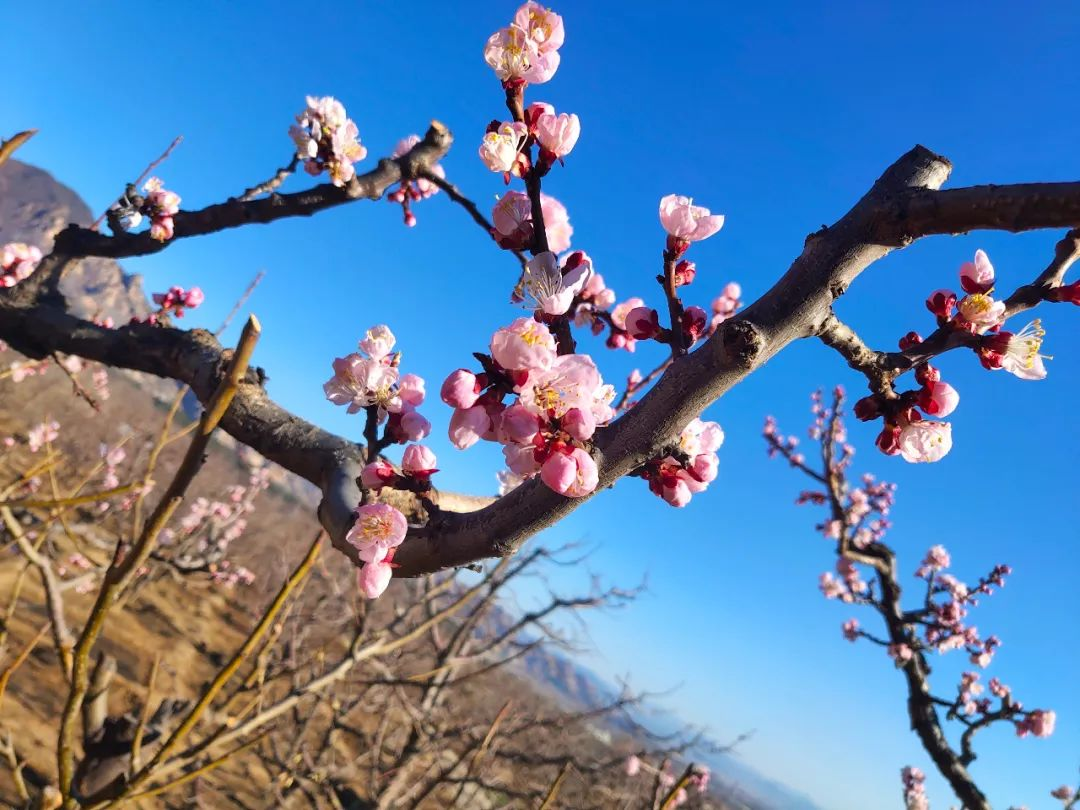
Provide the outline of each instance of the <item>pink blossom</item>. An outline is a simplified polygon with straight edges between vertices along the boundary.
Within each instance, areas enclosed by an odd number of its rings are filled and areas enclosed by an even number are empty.
[[[538,309],[549,315],[561,315],[566,313],[575,297],[582,291],[592,274],[591,262],[580,261],[564,273],[555,254],[549,250],[537,255],[527,262],[524,272],[525,289],[535,301]]]
[[[535,135],[542,149],[541,155],[549,164],[557,159],[562,159],[571,152],[579,137],[581,128],[579,119],[577,115],[564,113],[557,115],[553,113],[544,113],[537,117],[534,126]]]
[[[498,421],[498,430],[499,440],[505,443],[511,443],[521,445],[530,445],[540,428],[540,420],[536,414],[530,411],[519,403],[515,403],[502,412]]]
[[[567,210],[563,204],[556,199],[542,192],[540,198],[549,250],[555,253],[562,253],[570,248],[573,229],[570,224]]]
[[[887,650],[888,655],[899,665],[902,665],[913,658],[914,654],[913,649],[907,644],[902,643],[898,644],[889,644]]]
[[[381,324],[368,329],[364,338],[359,341],[359,348],[374,360],[380,360],[390,354],[396,342],[395,337],[388,326]]]
[[[985,367],[993,370],[1004,369],[1021,379],[1030,380],[1044,379],[1048,374],[1043,361],[1049,357],[1039,352],[1046,332],[1042,328],[1040,319],[1036,319],[1016,334],[1004,331],[983,338],[979,351],[980,360]]]
[[[476,375],[465,369],[458,369],[448,376],[441,387],[440,396],[446,404],[456,408],[471,408],[475,403],[479,396],[481,388]]]
[[[347,413],[355,413],[364,408],[375,405],[384,411],[398,411],[401,407],[401,400],[393,386],[398,381],[398,368],[385,365],[377,360],[366,358],[354,353],[342,358],[336,358],[333,362],[334,376],[323,385],[324,392],[328,400],[336,405],[348,405]]]
[[[402,460],[402,471],[415,477],[425,478],[437,471],[437,462],[435,453],[425,446],[417,444],[411,444],[405,449]]]
[[[959,399],[959,393],[950,385],[943,382],[933,382],[926,385],[918,394],[918,406],[927,414],[932,416],[943,417],[952,413],[958,405]]]
[[[556,342],[554,337],[546,326],[530,318],[518,318],[510,326],[497,330],[490,343],[490,349],[493,359],[503,368],[509,370],[542,370],[550,368],[556,357]]]
[[[374,599],[380,596],[387,588],[392,578],[392,565],[379,561],[372,561],[367,563],[357,571],[358,587],[365,597],[369,599]]]
[[[35,270],[42,259],[42,254],[39,248],[22,243],[12,243],[4,244],[0,251],[0,288],[9,288],[29,277]]]
[[[564,24],[561,16],[544,7],[539,3],[529,0],[516,11],[513,23],[524,30],[531,41],[535,43],[537,50],[541,53],[549,53],[558,49],[563,45],[565,36]]]
[[[307,96],[307,108],[296,116],[296,124],[290,128],[289,133],[297,148],[297,157],[304,161],[305,170],[312,175],[316,175],[328,170],[332,183],[341,188],[355,176],[354,163],[363,159],[368,151],[359,142],[357,125],[346,115],[345,107],[333,97],[318,97]]]
[[[913,463],[940,461],[951,449],[952,443],[951,424],[946,422],[918,421],[909,423],[901,431],[899,437],[899,452],[906,461]]]
[[[450,420],[449,437],[454,446],[460,449],[466,449],[480,440],[492,427],[491,420],[485,408],[481,404],[468,408],[456,408]]]
[[[494,33],[488,40],[484,49],[484,61],[493,69],[500,80],[507,85],[522,82],[537,84],[550,80],[558,68],[560,58],[557,50],[551,49],[541,52],[539,44],[532,39],[524,28],[513,24]]]
[[[1036,709],[1030,712],[1024,719],[1017,723],[1017,736],[1025,736],[1029,732],[1037,737],[1044,738],[1051,736],[1055,728],[1056,720],[1056,713],[1051,710]]]
[[[1051,791],[1050,795],[1054,798],[1067,802],[1071,800],[1077,792],[1080,792],[1080,789],[1075,790],[1071,787],[1067,785],[1063,785]]]
[[[35,453],[47,444],[57,439],[59,434],[60,425],[56,420],[51,420],[40,423],[29,430],[27,435],[29,450],[33,453]]]
[[[423,403],[426,396],[426,387],[424,379],[418,375],[412,373],[408,373],[401,376],[398,385],[398,393],[404,404],[413,406],[414,408],[419,406]]]
[[[594,460],[584,449],[574,447],[567,452],[553,452],[543,464],[540,471],[541,479],[554,491],[569,497],[582,497],[594,491],[598,483],[598,471]]]
[[[502,173],[521,173],[522,157],[521,150],[529,134],[527,126],[520,122],[501,123],[495,130],[490,130],[484,135],[479,151],[479,155],[484,165],[492,171]]]
[[[854,643],[859,638],[859,622],[854,618],[844,622],[842,629],[844,639]]]
[[[959,315],[974,332],[980,333],[1003,322],[1005,318],[1006,307],[1004,301],[996,301],[988,295],[980,293],[975,293],[967,296],[959,302],[958,307]]]
[[[680,508],[686,506],[690,501],[692,497],[692,493],[687,483],[686,479],[677,475],[663,477],[661,488],[659,493],[661,498],[670,505]]]
[[[960,279],[962,288],[969,294],[990,292],[994,288],[995,276],[994,268],[984,250],[978,249],[973,262],[965,262],[960,269]]]
[[[675,244],[669,244],[669,248],[680,252],[686,248],[690,242],[703,240],[713,235],[721,229],[724,223],[724,215],[712,215],[707,208],[693,205],[691,198],[671,194],[661,198],[659,207],[661,223]]]
[[[503,454],[509,469],[516,475],[523,478],[530,478],[539,471],[540,466],[536,459],[536,454],[532,446],[521,446],[508,444],[503,447]]]
[[[397,509],[387,504],[376,503],[359,506],[356,512],[356,518],[346,535],[346,540],[358,550],[360,559],[366,562],[382,562],[388,555],[389,550],[398,547],[406,536],[408,526],[405,516]]]
[[[590,412],[597,424],[605,424],[615,415],[610,403],[615,396],[612,386],[604,384],[594,361],[588,355],[570,354],[556,357],[549,369],[540,369],[530,375],[527,383],[521,387],[519,400],[524,407],[542,418],[562,418],[572,407]]]
[[[492,220],[494,227],[493,235],[500,246],[509,249],[523,249],[529,247],[534,235],[530,200],[526,194],[515,191],[508,191],[496,203],[492,211]]]
[[[407,441],[417,441],[427,437],[431,430],[431,423],[417,411],[409,406],[405,406],[400,413],[391,415],[392,422],[396,421],[395,440],[400,442]]]
[[[625,765],[626,774],[630,777],[636,776],[640,772],[641,766],[641,759],[636,755],[632,755],[627,758]]]
[[[526,479],[511,470],[500,470],[496,475],[499,485],[498,492],[500,496],[505,495],[519,486]]]
[[[560,423],[561,428],[573,438],[582,441],[590,440],[596,429],[596,422],[590,410],[584,410],[575,407],[568,410],[563,417]]]
[[[633,297],[619,304],[613,309],[611,315],[614,325],[618,328],[623,330],[627,329],[626,319],[630,312],[640,307],[644,306],[644,300],[638,297]]]

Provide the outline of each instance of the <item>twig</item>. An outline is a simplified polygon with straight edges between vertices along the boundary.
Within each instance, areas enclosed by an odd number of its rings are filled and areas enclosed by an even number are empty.
[[[563,784],[572,767],[572,760],[566,760],[556,778],[547,791],[539,807],[539,810],[548,810],[553,807]]]
[[[147,522],[140,536],[126,556],[118,554],[106,572],[96,600],[75,649],[72,672],[72,684],[63,713],[57,748],[59,785],[65,808],[75,808],[71,793],[73,776],[75,719],[87,688],[88,660],[90,651],[103,629],[108,612],[151,554],[159,534],[182,501],[189,485],[202,466],[211,434],[228,408],[245,373],[261,330],[257,319],[252,315],[244,329],[225,376],[203,415],[187,452],[173,480]]]
[[[474,202],[463,194],[457,186],[429,170],[421,171],[421,176],[438,187],[454,202],[462,206],[476,223],[490,236],[494,239],[494,226],[483,214]],[[522,251],[515,249],[509,250],[518,260],[523,268],[529,259]]]
[[[300,160],[295,154],[288,164],[280,169],[269,179],[253,186],[245,190],[238,199],[241,201],[248,201],[262,194],[274,191],[294,172]]]
[[[134,733],[132,744],[129,771],[134,774],[140,767],[140,760],[141,746],[146,726],[150,716],[150,708],[153,701],[155,687],[161,659],[161,653],[155,653],[147,681],[146,694],[141,708],[137,726]]]
[[[153,776],[155,770],[194,727],[216,696],[240,667],[268,629],[270,628],[296,586],[308,575],[320,551],[326,533],[321,530],[315,538],[301,562],[281,587],[278,593],[260,620],[231,660],[219,671],[190,712],[162,745],[143,769],[134,775],[127,786],[125,792],[135,790]]]
[[[18,133],[10,138],[0,143],[0,165],[2,165],[10,158],[12,154],[39,131],[36,129],[30,129]]]
[[[0,707],[3,703],[3,700],[7,685],[17,669],[24,663],[37,645],[50,629],[51,623],[47,622],[30,641],[23,649],[0,674]]]

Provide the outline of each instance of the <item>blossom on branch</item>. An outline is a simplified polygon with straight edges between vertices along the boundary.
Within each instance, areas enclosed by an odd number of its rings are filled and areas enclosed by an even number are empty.
[[[42,259],[42,254],[39,248],[22,243],[11,242],[4,245],[0,250],[0,288],[9,288],[29,277],[35,270]]]
[[[348,118],[344,106],[332,97],[321,97],[307,96],[307,106],[296,118],[296,124],[290,127],[289,134],[297,148],[296,157],[304,162],[304,168],[308,173],[315,176],[327,170],[334,186],[342,187],[355,176],[354,163],[366,158],[367,150],[360,144],[357,125]]]
[[[717,233],[724,224],[724,215],[712,215],[709,209],[694,205],[691,198],[672,194],[664,197],[660,201],[659,212],[661,223],[668,234],[667,250],[677,256],[685,252],[691,242],[703,240]]]

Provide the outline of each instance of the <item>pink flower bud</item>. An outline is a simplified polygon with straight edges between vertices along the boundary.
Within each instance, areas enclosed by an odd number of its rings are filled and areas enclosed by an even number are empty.
[[[455,410],[450,422],[449,431],[449,437],[452,443],[459,449],[466,449],[479,441],[481,437],[491,429],[491,420],[483,406],[477,405],[466,409],[459,408]]]
[[[676,287],[688,285],[692,283],[696,276],[696,265],[693,261],[683,260],[676,265],[674,272],[674,281]]]
[[[690,306],[684,311],[681,317],[681,328],[691,344],[699,339],[705,332],[708,326],[708,316],[702,308],[694,306]]]
[[[427,478],[437,470],[436,454],[427,447],[419,444],[411,444],[405,449],[402,460],[402,468],[405,473],[420,478]]]
[[[644,340],[654,338],[660,331],[659,318],[656,310],[645,306],[638,306],[630,311],[625,317],[626,330],[635,340]]]
[[[923,388],[918,395],[918,405],[927,415],[942,417],[946,416],[953,412],[959,403],[959,393],[950,385],[943,382],[933,382]]]
[[[183,300],[183,305],[188,308],[196,308],[205,300],[205,296],[202,290],[198,287],[192,287],[186,294]]]
[[[987,293],[994,288],[995,274],[994,269],[985,252],[980,249],[976,251],[974,261],[964,263],[960,269],[960,279],[962,288],[968,293]]]
[[[590,439],[596,430],[596,421],[592,414],[579,408],[570,408],[563,417],[560,424],[562,428],[572,437],[581,441],[586,441]]]
[[[957,297],[955,293],[946,289],[940,289],[931,293],[926,302],[927,309],[933,314],[939,318],[946,320],[951,318],[957,301]]]
[[[367,562],[358,572],[358,587],[365,597],[369,599],[374,599],[378,597],[386,590],[392,577],[392,566],[383,562]]]
[[[465,369],[458,369],[448,376],[441,387],[440,396],[445,403],[456,408],[470,408],[476,403],[480,390],[476,375]]]
[[[569,497],[582,497],[594,491],[598,483],[598,472],[595,462],[588,453],[580,448],[573,448],[568,452],[553,452],[540,468],[541,479],[554,491]]]

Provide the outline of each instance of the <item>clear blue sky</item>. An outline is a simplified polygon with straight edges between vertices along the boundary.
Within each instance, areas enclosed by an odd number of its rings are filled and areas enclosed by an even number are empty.
[[[620,299],[636,294],[660,304],[654,281],[663,237],[655,212],[660,195],[685,193],[729,217],[722,233],[692,250],[700,271],[687,300],[705,305],[727,280],[739,280],[749,300],[766,290],[799,252],[806,234],[842,215],[891,161],[919,142],[955,161],[951,184],[1080,179],[1076,8],[1070,3],[917,3],[787,2],[741,4],[569,3],[559,7],[568,29],[559,74],[529,96],[580,114],[584,132],[565,169],[556,168],[544,186],[569,207],[577,247],[587,250]],[[264,178],[290,158],[288,127],[307,94],[332,94],[343,100],[374,160],[435,116],[455,130],[459,143],[444,164],[451,178],[479,201],[491,201],[504,187],[475,157],[483,127],[504,114],[499,84],[480,56],[485,38],[513,15],[514,3],[274,2],[146,4],[119,15],[117,5],[6,3],[2,132],[41,128],[19,157],[44,166],[100,210],[180,132],[187,140],[159,173],[189,208],[221,200]],[[549,533],[552,541],[581,538],[596,548],[590,566],[627,585],[648,571],[651,592],[631,609],[590,621],[594,665],[604,674],[630,674],[639,687],[683,685],[668,705],[726,738],[752,727],[759,732],[742,750],[746,761],[833,808],[901,807],[898,768],[909,763],[933,770],[906,725],[901,677],[878,649],[843,642],[839,627],[851,612],[819,597],[815,577],[833,563],[829,548],[811,530],[817,515],[790,505],[803,481],[763,453],[760,424],[772,412],[787,432],[804,430],[810,389],[842,383],[859,393],[862,383],[829,350],[810,342],[789,349],[708,411],[727,431],[719,480],[686,510],[670,509],[631,479],[597,498]],[[1056,708],[1059,731],[1049,740],[1016,740],[1006,728],[983,734],[974,770],[998,806],[1054,807],[1047,791],[1076,777],[1080,750],[1076,568],[1080,562],[1076,465],[1080,311],[1043,307],[1051,376],[1038,384],[983,371],[969,354],[950,355],[940,366],[963,400],[952,418],[956,447],[943,463],[915,468],[872,451],[870,428],[854,428],[862,466],[900,484],[892,538],[910,573],[929,544],[944,543],[953,553],[956,574],[973,579],[999,561],[1016,568],[1007,588],[981,606],[975,623],[1005,640],[994,669],[1027,705]],[[127,263],[152,289],[199,284],[209,299],[190,322],[215,325],[258,269],[268,273],[252,304],[266,328],[256,359],[269,370],[271,394],[309,419],[359,438],[361,424],[321,399],[332,357],[352,350],[366,326],[386,321],[399,337],[405,368],[437,384],[518,312],[504,302],[516,269],[458,209],[438,197],[418,205],[419,227],[407,230],[395,206],[368,202],[297,220],[178,243],[159,256]],[[839,309],[869,342],[886,349],[908,329],[930,330],[924,294],[956,283],[956,268],[980,246],[989,251],[1004,288],[1028,280],[1046,264],[1059,233],[989,234],[925,241],[878,264],[855,285]],[[435,399],[428,405],[444,488],[491,492],[500,454],[492,447],[453,452],[443,437],[450,411]],[[661,359],[659,347],[618,355],[585,338],[610,381]],[[935,775],[928,784],[935,806],[948,807],[952,796]],[[935,683],[950,693],[955,669],[945,658]]]

